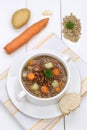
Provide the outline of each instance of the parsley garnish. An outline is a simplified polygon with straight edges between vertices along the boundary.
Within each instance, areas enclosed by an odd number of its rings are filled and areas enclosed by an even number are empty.
[[[44,75],[48,78],[52,78],[53,77],[53,73],[52,70],[48,69],[49,70],[44,70]]]
[[[72,21],[67,21],[66,26],[67,29],[73,29],[75,25]]]

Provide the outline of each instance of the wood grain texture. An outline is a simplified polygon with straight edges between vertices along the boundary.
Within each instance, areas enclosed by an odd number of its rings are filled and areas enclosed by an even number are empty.
[[[15,57],[21,53],[24,53],[25,51],[25,47],[20,48],[20,49],[10,56],[9,56],[5,53],[4,49],[3,49],[5,45],[15,37],[25,30],[26,26],[25,26],[20,29],[17,29],[19,30],[13,28],[11,22],[11,18],[13,13],[17,10],[21,8],[25,8],[26,7],[25,0],[17,0],[13,1],[15,0],[12,0],[8,1],[10,0],[4,1],[6,0],[0,0],[0,10],[1,14],[0,17],[1,15],[0,26],[0,62],[1,60],[0,65],[0,74],[9,67]]]
[[[70,15],[71,12],[75,15],[81,20],[82,31],[80,32],[82,33],[81,37],[77,43],[72,43],[71,41],[67,40],[63,37],[63,36],[62,34],[63,39],[67,45],[71,48],[82,58],[86,61],[87,61],[87,57],[86,59],[87,55],[86,53],[87,51],[87,47],[85,43],[87,43],[87,38],[86,34],[87,30],[86,25],[87,27],[87,15],[86,17],[85,13],[87,10],[87,6],[86,8],[87,2],[86,0],[75,0],[77,1],[73,0],[74,1],[66,0],[67,1],[62,0],[61,3],[62,1],[62,19],[66,16]],[[86,114],[87,112],[86,108],[87,104],[86,101],[87,103],[87,98],[86,96],[84,97],[83,98],[81,105],[77,110],[73,112],[68,116],[66,116],[65,126],[65,130],[75,130],[79,129],[80,130],[84,129],[85,130],[87,128],[87,124],[86,122],[87,118]],[[86,83],[87,82],[84,82],[85,86],[83,87],[82,87],[81,91],[81,95],[84,95],[87,90]]]

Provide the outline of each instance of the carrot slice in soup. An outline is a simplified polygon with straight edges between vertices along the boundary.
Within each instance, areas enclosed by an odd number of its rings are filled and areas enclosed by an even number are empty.
[[[48,91],[48,87],[46,86],[42,86],[41,89],[42,93],[46,93],[47,95]]]
[[[34,61],[33,60],[29,60],[29,64],[31,67],[34,63]]]
[[[57,92],[60,92],[61,90],[61,88],[59,86],[55,88],[56,93]]]
[[[58,68],[54,68],[53,70],[53,74],[56,76],[60,75],[59,74],[59,69]]]
[[[29,80],[33,80],[35,77],[35,76],[32,72],[28,74],[28,78]]]

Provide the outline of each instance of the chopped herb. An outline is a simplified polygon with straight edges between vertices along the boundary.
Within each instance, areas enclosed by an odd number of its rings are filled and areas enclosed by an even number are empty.
[[[48,69],[49,70],[44,70],[44,75],[48,78],[52,78],[53,77],[53,73],[52,70]]]
[[[67,29],[73,29],[75,25],[72,21],[67,21],[66,26]]]

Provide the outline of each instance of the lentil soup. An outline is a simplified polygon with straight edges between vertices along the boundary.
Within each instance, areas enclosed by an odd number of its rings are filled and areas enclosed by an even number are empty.
[[[22,82],[26,90],[33,95],[40,98],[50,98],[57,95],[59,93],[63,90],[66,84],[67,80],[67,73],[64,66],[63,65],[59,60],[50,56],[42,55],[44,56],[40,56],[30,59],[23,68],[21,78],[22,78]]]

